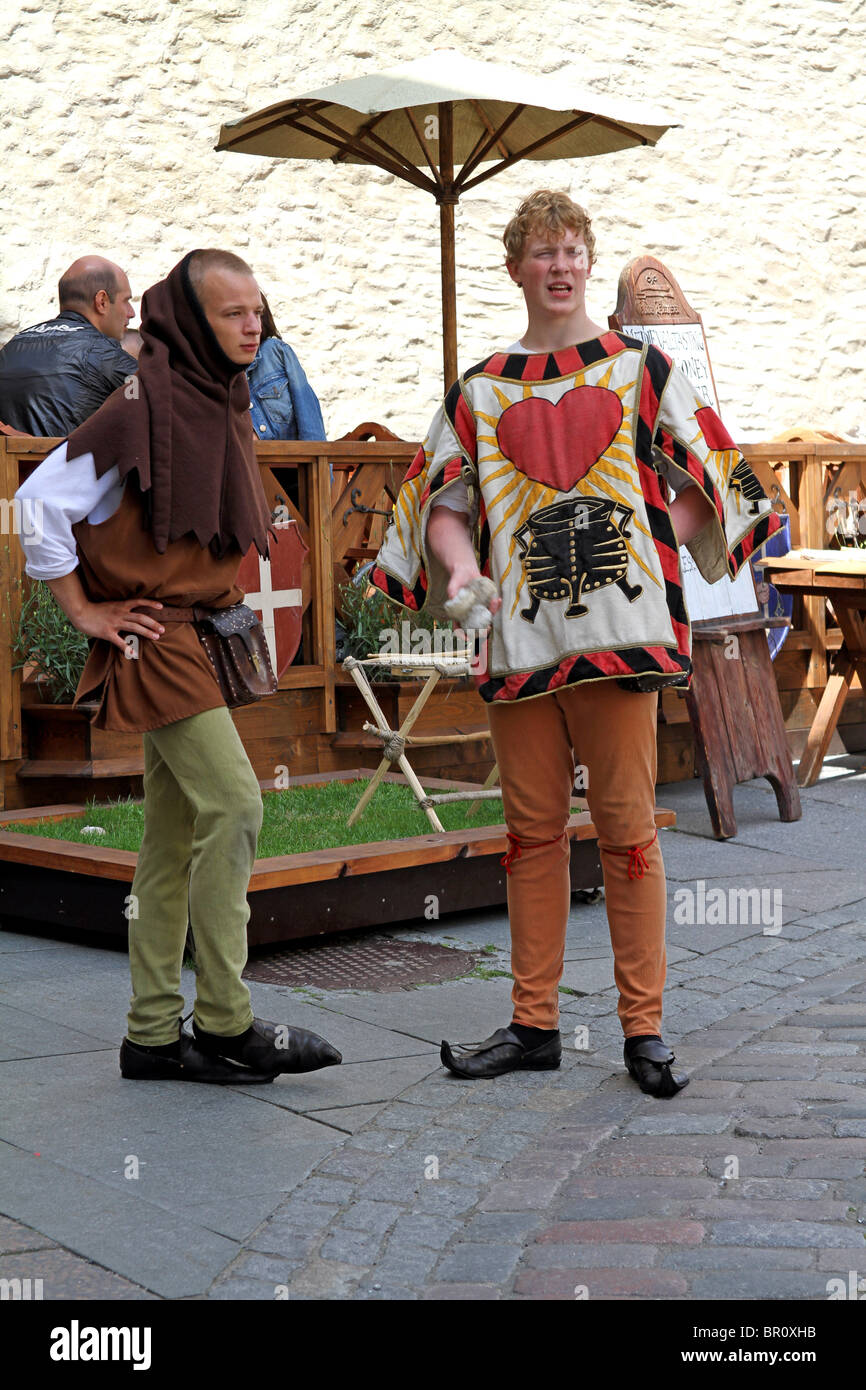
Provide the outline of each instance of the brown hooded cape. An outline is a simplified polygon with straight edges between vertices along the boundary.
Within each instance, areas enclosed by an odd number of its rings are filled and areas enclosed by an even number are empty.
[[[142,350],[138,373],[68,438],[68,459],[92,452],[98,477],[116,465],[126,486],[115,514],[95,525],[85,520],[74,526],[83,585],[92,601],[138,598],[159,600],[164,610],[142,609],[165,626],[157,641],[141,636],[130,660],[119,647],[102,640],[94,642],[75,698],[99,696],[96,727],[129,732],[145,732],[224,705],[216,679],[192,624],[165,621],[168,607],[225,607],[243,598],[235,583],[242,557],[253,543],[266,556],[270,518],[254,455],[245,372],[222,353],[189,282],[187,256],[165,279],[146,292],[142,305]]]
[[[123,479],[134,470],[146,501],[149,524],[158,551],[189,533],[219,556],[235,544],[243,556],[253,543],[265,558],[270,518],[256,463],[249,412],[250,400],[245,369],[231,361],[220,348],[189,279],[190,252],[165,278],[147,291],[142,300],[142,345],[137,376],[109,396],[100,409],[69,436],[67,458],[93,453],[98,477],[116,465]]]

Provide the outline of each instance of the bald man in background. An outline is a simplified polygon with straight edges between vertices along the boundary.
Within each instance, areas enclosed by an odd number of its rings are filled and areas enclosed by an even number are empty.
[[[105,399],[138,370],[136,360],[119,343],[134,313],[130,283],[123,269],[100,256],[85,256],[74,262],[61,278],[58,288],[60,312],[57,317],[19,332],[0,351],[0,421],[11,430],[33,435],[65,437],[98,409]]]

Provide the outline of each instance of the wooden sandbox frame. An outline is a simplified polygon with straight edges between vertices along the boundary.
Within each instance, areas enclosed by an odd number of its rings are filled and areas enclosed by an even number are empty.
[[[251,948],[391,922],[426,922],[425,908],[434,894],[439,918],[455,911],[499,906],[506,902],[506,874],[499,861],[509,848],[503,825],[494,825],[257,860],[248,891],[251,908],[248,937]],[[30,926],[102,936],[125,944],[127,928],[126,907],[137,860],[135,853],[3,830],[4,823],[61,818],[86,814],[83,806],[58,805],[0,814],[0,918],[9,928]],[[602,881],[595,830],[588,812],[578,811],[569,818],[572,891],[595,889]],[[288,779],[294,785],[370,777],[372,769],[362,769]],[[425,777],[426,785],[446,791],[464,789],[468,784]],[[659,828],[675,824],[675,813],[657,808],[656,823]],[[402,778],[389,773],[388,781],[403,782]]]

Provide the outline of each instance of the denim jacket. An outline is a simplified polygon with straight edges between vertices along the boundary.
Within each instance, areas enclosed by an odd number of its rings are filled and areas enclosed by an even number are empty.
[[[251,417],[257,437],[264,439],[306,439],[325,440],[326,433],[319,403],[293,350],[283,339],[272,337],[262,343],[252,364],[246,369],[251,399]]]

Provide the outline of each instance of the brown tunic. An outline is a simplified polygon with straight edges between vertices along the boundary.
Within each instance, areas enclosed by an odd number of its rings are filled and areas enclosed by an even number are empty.
[[[242,556],[236,547],[218,560],[191,535],[169,543],[161,555],[146,524],[142,497],[133,479],[128,478],[118,511],[96,526],[84,520],[73,526],[80,561],[82,582],[90,600],[156,599],[165,605],[223,607],[241,601],[244,595],[235,583]],[[225,704],[207,656],[191,623],[165,622],[165,631],[155,640],[140,636],[137,659],[128,659],[118,646],[101,639],[94,643],[77,688],[76,701],[98,693],[101,702],[92,722],[99,728],[128,732],[152,730]],[[144,608],[144,612],[161,621],[162,611]]]

